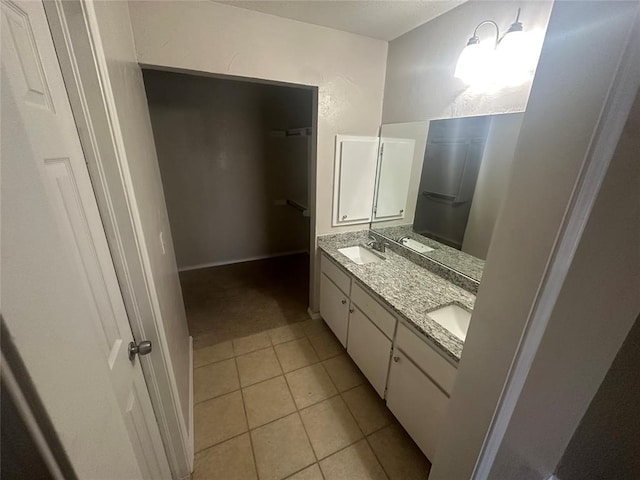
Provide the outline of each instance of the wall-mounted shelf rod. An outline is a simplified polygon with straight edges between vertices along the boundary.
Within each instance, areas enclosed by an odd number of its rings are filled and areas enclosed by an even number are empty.
[[[308,208],[307,208],[301,204],[295,201],[290,199],[286,199],[286,205],[295,209],[302,213],[303,216],[308,217],[310,216],[310,212],[309,212]]]

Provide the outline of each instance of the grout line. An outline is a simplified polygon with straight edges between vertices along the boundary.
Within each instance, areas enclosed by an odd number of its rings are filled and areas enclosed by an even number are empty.
[[[258,466],[252,439],[251,430],[249,424],[248,417],[243,390],[240,387],[241,398],[245,420],[247,428],[247,433],[249,438],[250,446],[256,474],[257,477],[259,477],[258,470]],[[238,382],[240,385],[240,380],[239,369],[237,363],[237,357],[233,357],[236,365],[236,370],[238,378]]]
[[[384,473],[388,480],[389,478],[390,480],[390,476],[377,454],[375,450],[372,446],[367,436],[365,436],[365,440],[370,449]]]
[[[204,399],[198,401],[194,401],[194,406],[199,405],[206,402],[217,399],[226,395],[237,392],[237,391],[241,390],[241,386],[239,388],[226,392],[218,394],[218,395]]]
[[[283,374],[283,376],[293,402],[297,414],[306,436],[315,459],[317,464],[318,458],[312,443],[309,434],[300,414],[300,409],[297,404],[286,375]],[[279,364],[280,362],[279,358],[278,360]],[[282,370],[282,365],[280,365],[280,366]]]
[[[248,436],[249,432],[248,430],[243,432],[242,432],[226,439],[213,444],[201,449],[194,452],[195,455],[202,454],[200,453],[206,452],[205,451],[218,446],[224,443],[235,439],[241,436],[247,434]]]

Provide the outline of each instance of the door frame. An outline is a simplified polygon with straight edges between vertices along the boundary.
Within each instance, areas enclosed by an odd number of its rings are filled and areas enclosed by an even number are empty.
[[[156,336],[160,341],[155,355],[140,357],[141,364],[173,477],[181,479],[188,478],[193,469],[194,451],[193,406],[190,402],[188,426],[182,416],[176,380],[173,373],[167,340],[162,324],[159,303],[152,279],[149,256],[143,241],[142,230],[131,184],[127,179],[128,166],[122,136],[110,87],[106,62],[92,6],[83,0],[43,2],[91,179],[134,338],[138,340]],[[143,319],[151,318],[154,331],[152,336]],[[190,368],[189,387],[193,392],[193,372]]]
[[[310,221],[308,246],[309,250],[309,304],[307,310],[308,315],[313,319],[320,319],[319,308],[314,312],[314,306],[319,304],[319,293],[320,277],[315,275],[320,259],[320,253],[317,247],[316,224],[317,148],[318,113],[318,86],[271,80],[195,70],[183,68],[141,63],[139,65],[141,69],[151,70],[225,80],[275,86],[305,90],[311,92],[311,135],[309,139],[307,157],[307,182],[309,221]]]

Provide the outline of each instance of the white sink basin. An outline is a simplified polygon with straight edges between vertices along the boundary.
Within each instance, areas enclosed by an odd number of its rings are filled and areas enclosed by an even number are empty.
[[[412,250],[419,253],[426,253],[434,250],[434,248],[428,246],[422,243],[417,241],[410,238],[404,238],[401,240],[401,244]]]
[[[361,246],[355,246],[339,249],[337,250],[355,263],[360,265],[364,264],[380,262],[384,260],[384,259],[378,256],[369,250]]]
[[[454,335],[463,341],[465,340],[470,321],[471,315],[468,311],[456,305],[450,305],[428,313],[427,315]]]

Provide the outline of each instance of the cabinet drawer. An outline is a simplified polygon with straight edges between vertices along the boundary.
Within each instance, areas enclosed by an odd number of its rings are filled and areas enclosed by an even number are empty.
[[[435,381],[440,387],[450,395],[457,375],[457,369],[445,359],[429,344],[420,338],[408,328],[404,324],[399,324],[395,345],[414,361],[413,362]]]
[[[351,280],[350,276],[344,272],[323,253],[321,263],[321,271],[335,283],[347,296],[350,294]]]
[[[397,319],[389,312],[359,285],[354,283],[351,294],[351,299],[366,316],[373,321],[376,325],[389,339],[393,338]]]

